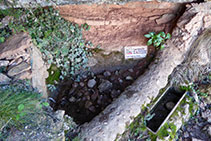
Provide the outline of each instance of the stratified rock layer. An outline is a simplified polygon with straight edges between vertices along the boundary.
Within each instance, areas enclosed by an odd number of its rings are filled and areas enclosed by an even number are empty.
[[[35,0],[37,1],[31,0],[14,0],[16,1],[9,0],[10,4],[9,6],[18,7],[30,7],[35,6],[33,7],[40,6],[44,6],[42,7],[56,5],[73,4],[124,4],[131,1],[154,1],[152,0]],[[170,2],[181,3],[197,1],[195,0],[157,0],[160,2]],[[8,8],[8,3],[7,6],[3,1],[2,3],[1,1],[0,6],[1,9]]]
[[[67,5],[56,7],[60,11],[60,15],[67,20],[76,23],[80,25],[86,23],[91,26],[90,30],[83,33],[85,38],[86,39],[92,42],[95,46],[100,45],[100,48],[108,52],[115,51],[123,51],[124,46],[139,46],[146,45],[147,40],[143,35],[151,31],[158,32],[163,31],[167,32],[171,31],[174,24],[184,7],[184,4],[163,2],[164,3],[153,2],[129,2],[123,5],[117,5],[111,4],[107,5],[105,4],[99,5],[95,4],[89,5]]]

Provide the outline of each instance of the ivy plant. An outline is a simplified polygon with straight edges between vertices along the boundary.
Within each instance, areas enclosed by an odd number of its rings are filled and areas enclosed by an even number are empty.
[[[80,26],[78,24],[74,24],[69,22],[64,19],[59,15],[59,11],[56,10],[52,7],[44,8],[38,7],[40,8],[20,9],[15,9],[17,12],[12,11],[19,14],[15,14],[7,27],[14,33],[21,32],[28,32],[31,37],[34,44],[39,48],[43,55],[44,60],[51,65],[55,65],[58,69],[60,74],[59,79],[62,80],[66,77],[73,77],[79,70],[87,68],[88,56],[92,55],[90,51],[88,50],[87,46],[93,46],[91,42],[86,42],[82,35],[83,30],[89,30],[90,28],[89,24],[84,24]],[[6,33],[0,36],[0,42],[4,42],[6,37]],[[5,15],[9,15],[12,13],[7,11],[2,12]],[[51,83],[48,87],[53,87]]]
[[[149,38],[148,43],[147,41],[147,46],[153,45],[154,47],[162,49],[166,46],[164,45],[166,41],[167,40],[171,38],[171,37],[170,33],[165,34],[164,32],[160,32],[157,34],[154,32],[148,32],[150,33],[143,35],[147,38]]]

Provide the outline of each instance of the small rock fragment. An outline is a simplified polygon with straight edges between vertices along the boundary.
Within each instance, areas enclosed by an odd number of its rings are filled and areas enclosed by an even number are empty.
[[[209,126],[208,129],[208,133],[211,137],[211,126]]]
[[[184,138],[188,138],[189,137],[189,133],[187,132],[184,133]]]
[[[5,85],[10,83],[11,79],[5,75],[1,73],[0,74],[0,85]]]
[[[120,78],[118,78],[119,83],[123,83],[123,80]]]
[[[105,90],[111,89],[113,85],[112,84],[110,81],[106,80],[102,80],[101,84],[98,86],[99,91],[102,92],[107,91]]]
[[[10,66],[14,66],[20,64],[23,60],[21,57],[16,59],[15,59],[10,62],[9,64]]]
[[[90,106],[88,109],[92,112],[94,113],[96,110],[94,106]]]
[[[19,74],[14,77],[14,80],[18,80],[31,79],[32,77],[32,73],[29,69],[28,71],[23,72]]]
[[[97,59],[93,58],[95,57],[90,57],[87,65],[88,67],[92,67],[96,65],[98,63]]]
[[[129,81],[133,80],[134,79],[130,76],[127,76],[125,79]]]
[[[86,109],[90,109],[89,108],[92,104],[92,102],[90,101],[86,101],[85,106]]]
[[[80,92],[76,94],[79,96],[80,98],[83,94]]]
[[[169,101],[171,102],[167,102],[166,104],[166,108],[169,110],[172,110],[174,108],[175,104],[176,103]]]
[[[112,90],[111,93],[111,97],[113,98],[117,98],[121,92],[120,90]]]
[[[90,96],[88,94],[86,97],[87,100],[90,100]]]
[[[71,96],[75,91],[75,89],[74,88],[70,89],[70,90],[68,95]]]
[[[70,99],[69,97],[69,102],[75,102],[76,101],[75,97],[71,97]]]
[[[135,71],[132,69],[127,70],[132,73],[133,72]]]
[[[176,17],[174,14],[166,14],[162,15],[162,17],[156,20],[156,22],[158,25],[170,22],[172,20]]]
[[[195,138],[192,138],[192,141],[203,141],[203,140]]]
[[[119,75],[119,72],[117,71],[115,71],[115,75]]]
[[[91,100],[94,101],[97,99],[98,95],[99,94],[95,93],[91,95]]]
[[[88,85],[89,88],[93,88],[96,84],[96,83],[95,79],[90,79],[92,80],[89,80],[87,85]]]
[[[202,117],[205,119],[210,120],[211,118],[211,111],[208,109],[202,112]]]
[[[81,82],[78,84],[82,87],[84,87],[86,85],[82,82]]]
[[[8,71],[8,76],[12,77],[23,72],[31,69],[31,66],[28,64],[24,62],[22,62],[22,63],[16,66],[15,66]]]
[[[74,87],[72,88],[77,88],[78,87],[78,83],[74,83],[72,86]]]
[[[9,65],[9,61],[5,60],[0,60],[0,67],[4,67]]]
[[[112,74],[108,71],[106,71],[102,74],[106,77],[112,76],[110,75]]]

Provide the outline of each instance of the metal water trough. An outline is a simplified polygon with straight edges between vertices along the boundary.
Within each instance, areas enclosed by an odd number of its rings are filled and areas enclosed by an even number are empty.
[[[169,87],[162,95],[157,101],[151,109],[150,111],[150,115],[154,115],[151,119],[146,121],[147,127],[147,129],[151,131],[152,133],[156,134],[160,129],[163,126],[173,113],[179,104],[183,99],[185,96],[187,92],[179,89],[178,87]]]

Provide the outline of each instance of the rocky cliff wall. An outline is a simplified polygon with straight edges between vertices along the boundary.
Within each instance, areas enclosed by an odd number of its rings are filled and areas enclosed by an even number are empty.
[[[15,7],[31,7],[32,5],[35,6],[38,4],[42,6],[58,5],[73,4],[124,4],[130,2],[150,1],[166,2],[183,3],[192,2],[197,0],[6,0],[7,4],[11,4]],[[7,7],[3,1],[0,1],[0,9],[7,8]]]

